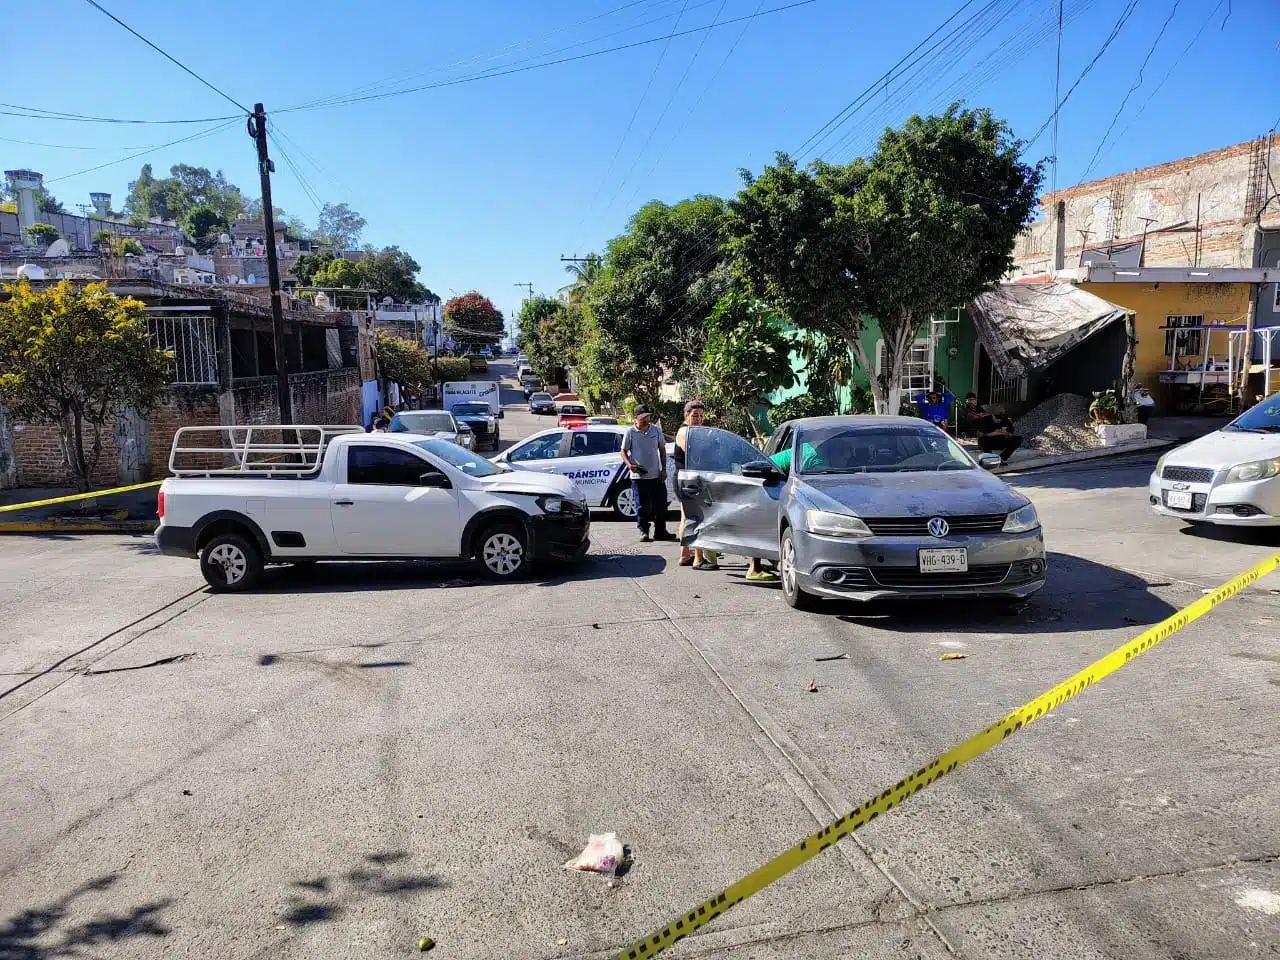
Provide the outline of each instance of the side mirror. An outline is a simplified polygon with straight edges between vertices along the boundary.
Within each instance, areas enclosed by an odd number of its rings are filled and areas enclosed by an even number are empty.
[[[742,468],[742,475],[749,478],[760,479],[766,482],[777,482],[783,480],[783,474],[773,463],[767,460],[758,460],[745,463]]]
[[[496,419],[504,419],[504,411],[500,409],[496,413]]]
[[[443,473],[432,471],[421,474],[418,481],[418,485],[422,487],[443,488],[448,488],[450,484],[448,479]]]
[[[978,463],[980,467],[986,470],[991,470],[1000,466],[1002,462],[1000,455],[993,453],[981,453],[978,458]]]

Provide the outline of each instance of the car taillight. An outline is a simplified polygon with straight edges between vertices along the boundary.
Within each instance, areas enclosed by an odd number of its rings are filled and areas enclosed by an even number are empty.
[[[162,519],[164,517],[165,509],[165,495],[163,490],[159,490],[157,498],[157,516]]]

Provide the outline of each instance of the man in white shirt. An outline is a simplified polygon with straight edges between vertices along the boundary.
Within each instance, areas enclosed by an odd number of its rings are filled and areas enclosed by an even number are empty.
[[[630,470],[633,498],[636,508],[636,519],[642,542],[650,542],[650,525],[654,528],[653,540],[676,540],[675,536],[666,530],[666,460],[665,439],[661,430],[651,423],[651,414],[647,405],[641,404],[634,409],[635,424],[624,435],[621,451],[622,458]]]

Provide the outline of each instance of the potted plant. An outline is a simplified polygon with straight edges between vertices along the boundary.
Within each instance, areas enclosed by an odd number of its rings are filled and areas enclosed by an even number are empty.
[[[1092,393],[1093,399],[1089,407],[1089,416],[1095,423],[1110,424],[1120,423],[1120,414],[1119,399],[1115,389],[1109,389],[1104,391],[1096,391]]]

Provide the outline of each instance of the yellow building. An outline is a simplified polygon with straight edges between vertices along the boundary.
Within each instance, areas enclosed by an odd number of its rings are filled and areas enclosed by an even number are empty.
[[[1233,348],[1229,343],[1229,329],[1244,330],[1254,286],[1249,282],[1226,282],[1209,279],[1213,274],[1225,271],[1160,270],[1177,278],[1146,282],[1153,270],[1131,271],[1090,269],[1089,279],[1078,281],[1078,287],[1135,313],[1137,339],[1135,377],[1146,385],[1163,411],[1172,412],[1174,391],[1189,388],[1199,392],[1202,381],[1206,393],[1225,393],[1230,376],[1227,364],[1232,348],[1237,365],[1243,337],[1238,331]],[[1144,282],[1125,279],[1126,271]],[[1193,275],[1198,272],[1206,279],[1198,282]],[[1184,332],[1172,328],[1188,327]]]

